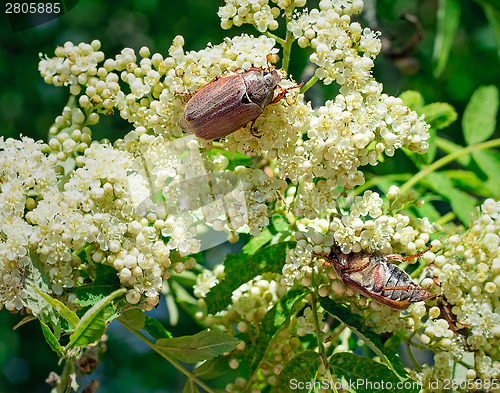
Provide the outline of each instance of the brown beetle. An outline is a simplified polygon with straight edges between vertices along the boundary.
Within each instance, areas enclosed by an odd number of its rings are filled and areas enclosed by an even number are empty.
[[[434,298],[438,295],[430,294],[418,285],[414,283],[410,276],[404,270],[397,266],[390,263],[392,261],[406,261],[422,255],[425,251],[406,257],[397,254],[379,255],[364,252],[344,254],[338,246],[334,246],[327,259],[328,264],[333,264],[338,275],[345,285],[358,293],[398,310],[404,310],[412,303]]]
[[[267,70],[260,68],[253,67],[241,73],[224,77],[217,77],[197,91],[187,103],[180,121],[180,126],[184,131],[193,133],[198,137],[208,140],[217,139],[228,135],[236,131],[250,122],[254,122],[268,105],[282,99],[288,90],[302,86],[302,84],[281,90],[273,100],[274,91],[281,79],[277,71],[272,66]]]

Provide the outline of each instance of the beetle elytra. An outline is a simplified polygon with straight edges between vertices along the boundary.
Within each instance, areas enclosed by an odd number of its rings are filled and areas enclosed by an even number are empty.
[[[338,246],[333,246],[332,250],[327,259],[327,263],[333,265],[338,275],[345,285],[358,293],[391,307],[395,309],[404,310],[412,303],[434,298],[438,295],[431,294],[425,289],[414,283],[410,276],[401,268],[389,262],[394,261],[406,261],[422,255],[425,251],[406,257],[397,254],[379,255],[364,252],[344,254]]]
[[[234,132],[247,124],[256,120],[267,105],[277,102],[285,95],[288,90],[302,86],[302,84],[283,89],[274,98],[274,91],[281,79],[277,71],[272,66],[267,70],[260,68],[252,67],[242,73],[216,78],[194,93],[186,105],[180,121],[180,126],[184,131],[193,133],[197,137],[209,140],[221,138]]]

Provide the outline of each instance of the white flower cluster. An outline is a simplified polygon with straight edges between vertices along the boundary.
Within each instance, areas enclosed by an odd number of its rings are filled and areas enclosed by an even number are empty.
[[[464,352],[475,351],[475,359],[469,370],[482,380],[498,379],[500,375],[500,364],[498,360],[498,347],[500,343],[500,202],[489,199],[483,203],[478,217],[468,231],[462,235],[453,235],[448,238],[442,254],[435,258],[432,272],[442,289],[447,318],[443,317],[441,310],[430,310],[430,315],[435,314],[422,326],[426,329],[419,339],[439,355],[451,360],[461,361]],[[433,380],[441,378],[442,371],[437,364],[428,368],[426,373],[419,375],[421,379]]]
[[[300,185],[294,191],[293,211],[297,216],[306,215],[311,219],[325,207],[332,207],[338,197],[332,189],[339,186],[349,189],[364,183],[364,176],[358,167],[377,164],[379,153],[384,152],[391,157],[398,148],[404,147],[421,153],[427,150],[428,125],[398,99],[381,93],[383,87],[375,81],[369,73],[376,50],[366,51],[363,57],[353,47],[363,41],[369,48],[367,30],[362,37],[356,24],[344,24],[350,13],[337,14],[344,4],[321,1],[321,10],[305,12],[289,23],[289,28],[296,32],[298,20],[301,26],[307,21],[315,30],[321,26],[329,31],[328,23],[316,20],[325,12],[334,17],[336,27],[346,34],[344,46],[328,38],[320,30],[310,44],[324,38],[319,46],[342,52],[341,61],[321,66],[331,72],[341,68],[342,76],[335,79],[341,86],[341,93],[332,101],[328,101],[314,114],[309,103],[304,103],[302,94],[295,98],[290,95],[287,99],[266,107],[252,127],[261,137],[257,138],[245,127],[221,140],[224,150],[263,155],[270,160],[276,160],[275,177]],[[166,58],[159,54],[150,55],[149,49],[142,47],[140,65],[133,50],[126,47],[115,59],[106,59],[101,67],[78,68],[74,53],[77,47],[66,44],[64,49],[55,51],[68,58],[43,59],[40,64],[42,75],[53,73],[68,84],[81,86],[78,104],[89,113],[88,117],[82,117],[78,108],[66,111],[61,120],[59,130],[65,130],[65,136],[58,136],[53,148],[70,151],[82,144],[81,150],[88,144],[88,123],[95,121],[91,116],[117,109],[121,116],[145,131],[129,134],[128,139],[152,132],[169,140],[183,135],[179,122],[185,100],[178,93],[193,92],[216,77],[253,66],[266,67],[268,54],[277,52],[274,39],[263,36],[256,38],[243,35],[197,52],[184,52],[182,37],[176,37]],[[75,78],[63,73],[69,70],[85,77]],[[283,79],[280,87],[294,86],[292,81]],[[126,94],[119,83],[125,83],[131,91]],[[202,141],[200,147],[209,149],[212,144]],[[99,52],[91,52],[88,56],[101,57]],[[53,64],[62,62],[65,66],[59,68]],[[82,142],[78,139],[81,134],[87,137]],[[89,48],[100,47],[94,41]],[[367,72],[354,72],[361,67]]]
[[[25,210],[31,211],[36,208],[37,202],[32,196],[51,196],[57,192],[56,184],[55,157],[47,157],[43,152],[46,146],[24,137],[20,140],[9,139],[5,140],[0,136],[0,308],[4,306],[11,311],[22,309],[24,300],[28,294],[23,285],[23,278],[25,269],[30,269],[31,259],[31,248],[37,245],[43,236],[42,229],[29,223],[25,216]]]
[[[147,308],[156,305],[165,270],[170,264],[169,251],[164,242],[159,239],[159,230],[149,226],[148,220],[137,215],[134,207],[141,198],[149,192],[144,179],[131,172],[132,158],[130,154],[105,145],[95,143],[85,150],[85,156],[81,157],[81,167],[63,177],[63,192],[59,190],[55,167],[57,160],[55,153],[47,157],[42,151],[46,147],[26,137],[21,141],[0,141],[2,167],[0,171],[1,188],[0,201],[0,230],[2,234],[0,243],[1,269],[1,303],[11,310],[18,310],[27,305],[22,301],[27,292],[23,287],[23,273],[32,275],[35,261],[42,267],[35,266],[50,280],[50,289],[57,295],[61,295],[64,289],[70,291],[81,278],[79,274],[82,264],[79,254],[89,245],[93,245],[90,256],[95,263],[105,262],[115,267],[124,286],[130,288],[127,298],[130,303],[137,303],[144,295]]]

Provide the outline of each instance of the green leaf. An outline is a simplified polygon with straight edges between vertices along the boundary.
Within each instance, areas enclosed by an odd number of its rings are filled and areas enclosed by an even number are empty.
[[[66,347],[66,350],[76,346],[81,346],[90,344],[100,339],[105,330],[105,323],[104,316],[105,308],[116,298],[123,295],[128,291],[124,288],[115,291],[98,302],[87,311],[82,317],[74,332],[70,337],[70,340]]]
[[[428,174],[423,181],[427,184],[430,189],[446,198],[450,203],[453,211],[462,222],[466,225],[470,224],[472,216],[471,215],[475,208],[478,202],[476,198],[457,188],[452,184],[450,179],[443,173],[434,172]]]
[[[484,12],[496,38],[497,46],[497,50],[500,59],[500,9],[497,4],[485,4],[484,2],[480,2],[483,6]],[[495,1],[497,0],[490,0]]]
[[[261,332],[260,339],[257,344],[253,345],[248,353],[248,358],[250,362],[250,374],[252,374],[257,370],[265,355],[266,351],[277,331],[288,323],[290,317],[296,313],[298,309],[303,307],[302,299],[309,293],[308,288],[300,287],[290,289],[266,314],[260,324]]]
[[[462,121],[463,132],[466,143],[470,145],[485,141],[493,134],[496,126],[496,118],[499,104],[498,87],[491,85],[489,86],[481,86],[475,91],[465,109]]]
[[[447,170],[443,172],[452,182],[455,186],[462,189],[484,197],[487,198],[491,196],[491,191],[493,191],[486,186],[488,182],[485,183],[484,180],[481,179],[473,172],[465,170]],[[496,187],[497,191],[499,190],[499,186]],[[498,182],[497,178],[493,181]]]
[[[357,393],[378,393],[382,392],[395,393],[399,393],[403,391],[407,393],[416,393],[421,389],[416,389],[414,381],[408,380],[408,386],[404,385],[404,389],[399,385],[402,381],[384,365],[373,360],[353,353],[341,352],[333,355],[329,361],[330,365],[339,379],[344,378],[349,386],[353,386]]]
[[[64,350],[55,336],[48,326],[43,322],[39,320],[43,335],[44,335],[46,341],[52,350],[61,358],[64,354]]]
[[[365,342],[367,346],[375,352],[380,358],[402,381],[407,379],[407,373],[403,364],[396,352],[388,350],[381,342],[379,336],[372,329],[367,326],[361,316],[355,314],[346,306],[335,302],[329,298],[323,297],[325,298],[320,298],[320,304],[325,310],[335,318],[347,325],[355,334]]]
[[[266,244],[273,238],[273,234],[271,232],[268,228],[264,228],[264,229],[258,237],[252,237],[244,247],[243,246],[242,253],[249,255],[251,255],[261,248]]]
[[[55,299],[39,290],[38,288],[34,287],[32,288],[51,305],[69,324],[71,328],[75,329],[80,320],[76,314],[72,311],[62,302],[57,299]]]
[[[493,150],[477,150],[472,152],[472,157],[483,173],[487,176],[488,180],[485,184],[490,190],[492,190],[495,197],[498,197],[500,192],[500,155],[497,151]]]
[[[421,111],[424,106],[424,99],[421,93],[417,91],[409,90],[404,92],[399,96],[403,101],[404,105],[408,106],[411,110],[415,111],[421,115]]]
[[[461,8],[459,0],[439,0],[438,4],[437,23],[437,33],[434,43],[433,56],[433,60],[435,64],[434,71],[434,76],[439,77],[444,70],[448,61],[449,55],[456,32],[459,25],[460,19]]]
[[[152,346],[156,351],[184,362],[189,363],[195,363],[213,358],[235,349],[240,340],[227,333],[225,333],[215,330],[205,330],[192,336],[187,336],[172,338],[161,338]]]
[[[146,320],[146,316],[143,310],[136,309],[132,309],[124,312],[121,315],[117,320],[121,323],[127,327],[138,331],[144,329]]]
[[[425,203],[421,206],[417,208],[413,206],[412,210],[414,210],[417,212],[417,216],[421,218],[426,217],[431,221],[429,222],[434,222],[440,219],[442,215],[439,213],[428,198],[423,198],[423,199]]]
[[[445,128],[455,121],[458,115],[453,106],[447,103],[437,102],[425,106],[420,113],[425,114],[425,121],[431,125],[435,130],[437,130]]]
[[[228,363],[228,357],[220,356],[216,358],[206,361],[195,369],[193,370],[192,374],[197,377],[201,378],[205,380],[210,380],[218,377],[226,373],[231,370]]]
[[[13,330],[15,330],[21,326],[27,323],[37,319],[36,317],[32,315],[29,315],[25,317],[15,325],[12,329]]]
[[[146,315],[144,311],[137,309],[133,309],[123,312],[117,320],[125,326],[130,329],[139,331],[144,330],[150,334],[155,340],[162,338],[170,338],[172,337],[171,333],[167,330],[165,328],[159,321],[152,317]]]
[[[438,148],[445,152],[445,153],[450,154],[456,151],[464,149],[464,147],[448,140],[443,138],[437,137],[435,141]],[[470,164],[471,159],[469,154],[467,154],[459,157],[455,160],[463,166],[466,167]]]
[[[92,283],[73,288],[72,291],[76,296],[75,304],[85,307],[91,306],[107,296],[114,291],[120,288],[121,286],[119,279],[117,276],[117,271],[113,267],[98,262],[95,266],[95,279]]]
[[[24,286],[27,291],[27,297],[22,299],[23,305],[32,310],[33,315],[45,323],[53,328],[55,336],[58,338],[62,329],[61,322],[61,317],[54,308],[44,297],[40,295],[40,292],[45,294],[51,292],[50,286],[51,286],[50,280],[43,272],[43,267],[37,255],[33,253],[30,253],[30,257],[32,264],[25,267],[24,278]]]
[[[190,379],[188,379],[182,391],[182,393],[199,393],[199,391],[197,388],[195,383]]]
[[[272,245],[260,249],[252,255],[240,254],[228,254],[224,262],[225,268],[225,278],[210,290],[205,299],[207,305],[208,313],[213,314],[222,310],[230,304],[233,291],[256,276],[268,272],[281,273],[288,251],[294,244],[294,242],[283,242]]]
[[[281,393],[304,392],[310,392],[312,389],[292,389],[293,387],[292,383],[294,380],[306,384],[309,382],[311,386],[315,380],[318,369],[318,362],[319,354],[311,350],[300,353],[287,362],[286,366],[278,376],[278,383],[272,387],[270,393]]]
[[[170,326],[176,326],[178,322],[179,318],[179,310],[176,302],[174,296],[171,291],[168,291],[165,295],[165,301],[168,312]]]
[[[172,338],[172,334],[163,326],[163,324],[154,318],[149,316],[146,316],[145,327],[144,325],[144,330],[149,333],[152,337],[156,339],[156,340],[162,338]]]

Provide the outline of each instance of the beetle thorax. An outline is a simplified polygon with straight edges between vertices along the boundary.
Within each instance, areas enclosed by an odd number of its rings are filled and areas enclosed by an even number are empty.
[[[269,71],[259,70],[249,70],[242,75],[246,85],[246,91],[249,101],[258,105],[263,108],[269,104],[274,99],[274,90],[281,79],[276,71],[276,70]]]

